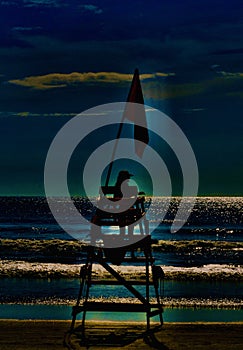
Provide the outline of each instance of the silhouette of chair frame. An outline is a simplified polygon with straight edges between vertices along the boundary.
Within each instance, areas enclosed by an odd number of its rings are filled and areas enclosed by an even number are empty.
[[[100,248],[89,246],[87,250],[87,259],[86,264],[81,267],[80,276],[80,288],[76,304],[72,309],[72,320],[70,333],[74,332],[75,326],[76,318],[79,313],[83,313],[81,324],[81,337],[85,340],[85,321],[87,312],[93,311],[100,312],[142,312],[146,314],[146,329],[148,333],[151,327],[150,323],[150,319],[155,316],[159,316],[159,325],[154,326],[156,329],[164,324],[162,315],[163,311],[159,293],[159,279],[163,277],[163,270],[158,266],[154,265],[154,259],[152,253],[151,244],[157,242],[149,235],[134,244],[120,248]],[[128,302],[108,302],[104,301],[98,302],[89,300],[90,288],[98,285],[121,285],[131,292],[138,301],[134,303]],[[125,253],[130,250],[139,250],[141,256],[122,257],[120,262],[145,264],[145,270],[144,279],[134,280],[127,280],[110,265],[111,261],[114,265],[113,259],[118,257],[120,263],[119,253]],[[100,279],[92,276],[92,268],[94,263],[100,264],[105,270],[111,274],[112,279]],[[151,302],[150,289],[150,285],[154,286],[156,302]],[[134,287],[139,285],[145,286],[145,296]],[[151,276],[149,271],[151,267]]]
[[[136,195],[132,205],[124,212],[112,213],[105,211],[106,205],[113,206],[117,206],[117,202],[120,198],[115,197],[116,189],[114,186],[101,187],[100,194],[100,198],[98,202],[98,208],[92,220],[94,228],[100,228],[99,232],[93,236],[93,244],[98,239],[103,239],[105,247],[99,247],[94,244],[87,247],[87,257],[86,264],[81,267],[80,276],[80,288],[76,304],[72,310],[72,322],[70,332],[71,334],[74,330],[76,318],[79,313],[83,313],[81,326],[82,334],[82,338],[85,339],[85,321],[87,312],[91,311],[116,312],[142,312],[146,314],[146,330],[150,331],[150,319],[155,316],[159,316],[160,323],[159,327],[163,326],[163,310],[158,290],[159,284],[159,279],[163,277],[163,270],[158,266],[154,265],[154,259],[152,255],[152,249],[151,245],[156,242],[148,233],[148,221],[146,217],[144,193],[140,193],[138,198],[136,194],[137,188],[131,186],[130,199]],[[96,285],[123,285],[137,299],[137,303],[121,303],[89,301],[90,288]],[[110,248],[106,245],[105,237],[101,231],[101,226],[119,226],[120,228],[134,224],[138,219],[141,235],[135,240],[126,240],[118,235],[107,235],[107,239],[112,243]],[[143,279],[135,280],[127,280],[113,268],[110,264],[119,265],[125,262],[126,263],[132,262],[133,263],[145,264],[145,271]],[[92,268],[94,263],[100,264],[113,278],[111,279],[94,279],[92,273]],[[151,284],[154,286],[156,302],[151,303],[150,288]],[[134,287],[142,284],[145,288],[145,296]],[[126,255],[129,251],[133,253],[129,257]],[[109,203],[105,200],[109,196]],[[140,256],[136,256],[138,249]],[[150,268],[152,273],[150,274]]]

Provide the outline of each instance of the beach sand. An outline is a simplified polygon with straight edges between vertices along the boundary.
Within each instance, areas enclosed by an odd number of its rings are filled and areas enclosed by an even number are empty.
[[[80,333],[72,334],[68,342],[70,349],[110,349],[134,349],[138,350],[147,349],[177,350],[186,349],[199,350],[203,349],[214,350],[241,350],[243,347],[243,322],[239,323],[165,323],[161,330],[155,332],[150,335],[145,336],[145,325],[140,323],[102,322],[87,322],[86,329],[87,345],[80,345]],[[64,349],[63,342],[64,336],[70,326],[70,321],[39,321],[27,320],[23,321],[17,320],[0,320],[0,350],[29,350]]]

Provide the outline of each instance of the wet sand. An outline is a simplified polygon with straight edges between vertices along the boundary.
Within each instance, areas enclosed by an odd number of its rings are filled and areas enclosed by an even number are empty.
[[[66,338],[70,349],[111,349],[150,349],[175,350],[187,349],[196,350],[241,350],[243,347],[243,322],[237,323],[166,323],[161,330],[154,332],[149,335],[144,335],[145,327],[142,323],[87,322],[86,332],[87,344],[80,344],[80,331],[76,334],[72,334],[70,338]],[[0,320],[0,350],[39,350],[50,349],[55,350],[64,348],[63,344],[64,336],[70,326],[70,321],[39,321]]]

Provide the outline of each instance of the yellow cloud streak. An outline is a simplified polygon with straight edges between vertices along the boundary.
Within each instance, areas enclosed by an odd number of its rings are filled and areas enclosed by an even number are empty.
[[[85,73],[75,72],[66,74],[60,73],[54,73],[38,76],[31,76],[20,79],[10,80],[9,83],[34,89],[43,90],[57,88],[61,88],[65,87],[69,85],[73,85],[77,84],[84,83],[118,84],[126,83],[131,82],[132,74],[126,74],[114,72],[99,72],[95,73],[91,72]],[[158,72],[153,74],[141,74],[140,77],[141,80],[151,79],[155,79],[157,77],[165,77],[170,76],[175,74],[171,73],[162,73]]]
[[[208,92],[212,89],[216,91],[224,87],[231,88],[235,83],[235,79],[243,79],[243,73],[233,73],[225,72],[219,76],[212,79],[206,80],[200,82],[179,84],[167,82],[166,84],[159,78],[164,78],[175,75],[174,73],[168,73],[158,72],[156,73],[151,73],[141,74],[140,78],[143,83],[143,91],[146,98],[157,99],[170,99],[201,94]],[[20,79],[10,80],[9,83],[37,90],[47,90],[57,88],[61,88],[81,84],[117,84],[119,85],[131,83],[133,74],[126,74],[114,72],[88,72],[86,73],[74,72],[66,74],[60,73],[54,73],[38,76],[31,76]],[[227,95],[228,95],[232,92],[229,91]]]
[[[34,113],[27,111],[22,111],[24,112],[20,112],[16,113],[17,116],[24,117],[40,117],[38,116],[47,117],[61,117],[65,116],[68,117],[72,117],[78,114],[76,113]]]

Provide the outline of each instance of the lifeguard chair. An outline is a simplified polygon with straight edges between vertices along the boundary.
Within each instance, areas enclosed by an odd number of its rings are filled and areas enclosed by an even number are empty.
[[[159,316],[159,323],[155,326],[161,327],[163,323],[161,297],[159,293],[159,282],[163,277],[163,271],[161,267],[154,264],[154,259],[152,255],[152,244],[157,242],[149,235],[149,225],[146,215],[145,194],[138,191],[136,186],[125,186],[127,177],[124,181],[118,181],[118,176],[116,186],[108,186],[115,154],[125,118],[135,120],[139,118],[143,120],[139,127],[134,127],[134,138],[147,144],[149,140],[146,121],[143,96],[140,82],[138,69],[136,68],[128,96],[126,102],[140,104],[143,108],[125,108],[119,128],[106,179],[106,186],[101,187],[97,204],[97,209],[91,221],[91,245],[87,247],[87,259],[80,271],[80,288],[76,304],[72,310],[72,321],[69,334],[74,332],[77,315],[82,313],[81,327],[82,339],[85,339],[85,326],[86,314],[91,311],[102,312],[142,312],[146,314],[146,330],[150,331],[150,320],[155,316]],[[122,285],[134,296],[134,303],[124,302],[94,301],[90,299],[90,289],[98,285]],[[130,263],[144,265],[144,274],[137,279],[125,278],[117,271],[114,265],[118,265]],[[102,278],[93,273],[93,263],[98,263],[110,274],[110,278]],[[154,289],[155,299],[151,300],[151,285]],[[141,292],[136,286],[144,286],[145,291]],[[114,234],[113,227],[118,227],[118,233]],[[104,232],[107,227],[111,229],[109,233]],[[134,232],[134,228],[138,225],[139,231]],[[139,158],[144,151],[139,149]],[[138,149],[134,149],[138,155]],[[132,176],[126,170],[127,175]]]
[[[87,312],[94,311],[99,312],[142,312],[146,314],[146,330],[150,331],[150,319],[155,316],[159,316],[159,324],[156,324],[156,328],[163,325],[161,297],[159,294],[159,282],[163,277],[163,272],[160,266],[154,265],[154,260],[151,245],[157,242],[149,236],[145,207],[145,193],[141,193],[132,201],[133,205],[121,213],[119,206],[123,205],[127,207],[124,203],[131,201],[132,197],[128,198],[124,198],[123,202],[118,203],[120,199],[115,196],[116,190],[114,186],[101,187],[100,194],[100,198],[98,202],[98,208],[92,220],[93,228],[93,245],[87,247],[87,259],[86,264],[81,267],[80,276],[80,289],[76,304],[73,308],[72,313],[72,322],[70,332],[74,332],[75,326],[76,318],[79,313],[83,313],[81,323],[82,339],[85,339],[85,321]],[[122,285],[135,296],[134,303],[128,302],[116,302],[118,303],[104,301],[100,302],[90,300],[90,289],[98,285]],[[112,265],[120,265],[124,263],[129,263],[145,265],[144,276],[138,280],[134,279],[125,279]],[[94,263],[100,264],[111,276],[111,278],[102,279],[93,273],[92,268]],[[120,234],[113,235],[107,234],[102,234],[102,226],[118,226],[120,230]],[[140,232],[134,241],[132,232],[125,234],[125,228],[134,225],[138,221]],[[151,302],[151,295],[150,286],[154,286],[154,291],[155,301]],[[136,195],[137,191],[136,187],[131,186],[130,195]],[[136,289],[137,285],[146,287],[142,293]],[[101,240],[103,241],[103,245],[99,246]],[[106,211],[109,204],[109,212]],[[114,212],[110,211],[114,206]]]

